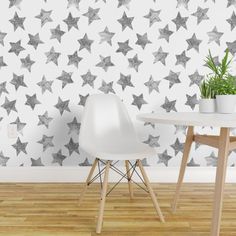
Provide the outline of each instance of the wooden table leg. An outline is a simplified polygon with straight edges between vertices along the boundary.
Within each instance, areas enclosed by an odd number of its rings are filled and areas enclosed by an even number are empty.
[[[224,189],[226,171],[229,148],[230,139],[229,141],[229,132],[230,134],[229,128],[221,128],[220,133],[219,144],[218,159],[216,176],[215,185],[214,199],[213,208],[212,223],[211,232],[211,236],[218,236],[220,232],[220,227],[222,208]]]
[[[189,155],[191,148],[192,143],[194,139],[194,133],[193,126],[189,126],[188,129],[186,137],[186,139],[184,147],[183,155],[180,169],[177,186],[176,187],[176,191],[172,206],[172,210],[175,211],[177,206],[178,198],[179,200],[180,191],[184,176],[186,167],[187,165]]]

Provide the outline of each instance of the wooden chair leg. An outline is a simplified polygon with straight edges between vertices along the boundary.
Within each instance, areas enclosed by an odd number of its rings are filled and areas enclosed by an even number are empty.
[[[227,166],[227,162],[229,149],[229,141],[230,143],[229,136],[229,128],[221,128],[219,140],[219,146],[218,157],[217,170],[215,184],[214,203],[213,208],[212,225],[211,232],[211,236],[218,236],[220,233],[220,224],[221,220],[222,206],[224,190],[225,178]]]
[[[176,190],[173,202],[172,207],[173,212],[177,211],[176,210],[178,199],[179,199],[180,191],[184,176],[188,160],[190,151],[191,150],[191,146],[194,139],[194,137],[193,126],[189,126],[188,129],[185,143],[184,148],[182,160],[180,170],[177,184],[176,189]]]
[[[90,170],[89,174],[87,178],[83,189],[80,195],[79,204],[80,205],[83,199],[85,194],[88,187],[88,184],[91,179],[95,169],[98,162],[98,158],[96,158]]]
[[[130,196],[130,199],[133,199],[134,195],[133,197],[133,188],[131,180],[131,176],[130,171],[129,163],[126,159],[125,163],[127,175],[128,180],[128,184]]]
[[[104,209],[105,205],[106,193],[107,195],[108,178],[110,165],[110,161],[107,161],[105,172],[104,176],[103,185],[101,196],[99,212],[98,217],[97,225],[96,229],[96,233],[100,234],[101,232],[103,220]]]
[[[154,192],[152,188],[146,173],[143,167],[141,160],[137,160],[138,164],[140,170],[147,187],[152,200],[154,206],[158,215],[159,215],[161,222],[165,222],[164,218],[158,203]]]

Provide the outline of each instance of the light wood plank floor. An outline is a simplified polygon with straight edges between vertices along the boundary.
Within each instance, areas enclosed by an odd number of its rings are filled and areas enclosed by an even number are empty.
[[[99,184],[95,184],[90,187],[81,206],[78,206],[78,200],[79,194],[82,188],[82,184],[25,184],[0,184],[0,235],[15,235],[19,236],[23,235],[50,236],[54,235],[75,236],[95,236],[96,219],[99,203]],[[129,200],[128,188],[128,184],[121,184],[108,196],[106,204],[102,236],[152,236],[156,235],[161,236],[194,236],[209,235],[213,190],[213,184],[184,184],[178,209],[174,215],[171,211],[171,204],[175,188],[175,184],[157,184],[153,185],[155,191],[158,195],[158,200],[167,222],[162,224],[156,216],[151,200],[145,192],[135,187],[135,200]],[[236,185],[228,184],[226,186],[221,229],[221,235],[227,236],[232,235],[236,235]]]

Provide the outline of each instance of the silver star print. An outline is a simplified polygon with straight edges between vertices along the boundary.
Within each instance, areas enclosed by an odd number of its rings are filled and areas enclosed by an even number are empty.
[[[131,50],[133,49],[129,46],[129,40],[124,41],[126,42],[118,42],[119,47],[116,52],[121,52],[125,57],[127,53]]]
[[[234,55],[236,52],[236,40],[232,42],[226,42],[228,48],[231,54]]]
[[[152,42],[148,39],[147,34],[146,32],[144,35],[136,34],[138,39],[136,42],[136,44],[141,46],[143,50],[146,46],[146,45],[151,43]]]
[[[35,159],[31,158],[31,166],[44,166],[42,163],[42,161],[40,157],[37,159]]]
[[[72,55],[68,55],[68,57],[69,61],[67,65],[74,65],[77,69],[78,67],[79,62],[83,59],[80,57],[79,58],[77,51],[75,51]]]
[[[35,62],[36,61],[32,61],[30,58],[30,55],[29,54],[24,58],[19,59],[21,60],[21,68],[25,68],[30,72],[31,72],[31,68],[32,66]]]
[[[80,103],[79,101],[78,105],[85,106],[86,101],[89,95],[90,94],[88,94],[84,96],[80,94],[79,96],[80,98]]]
[[[62,89],[68,84],[73,83],[73,80],[71,79],[72,75],[72,72],[69,73],[65,71],[62,71],[62,73],[59,77],[55,78],[62,81]]]
[[[204,9],[200,7],[198,7],[196,12],[193,14],[192,15],[196,17],[197,17],[197,24],[201,23],[203,20],[208,20],[209,18],[207,15],[207,13],[209,9],[207,8]]]
[[[108,69],[108,68],[112,66],[114,66],[114,65],[111,61],[111,56],[104,57],[100,55],[100,59],[101,61],[95,65],[98,67],[104,68],[103,69],[106,73]]]
[[[1,43],[4,47],[4,38],[6,37],[7,33],[1,32],[0,30],[0,45]]]
[[[137,106],[138,109],[140,110],[142,106],[143,105],[148,103],[143,99],[143,94],[141,94],[138,96],[137,96],[133,94],[132,97],[133,95],[133,100],[132,105]]]
[[[50,29],[51,33],[51,35],[50,39],[57,39],[60,44],[61,42],[61,37],[66,33],[60,29],[60,25],[57,25],[57,27],[53,29]]]
[[[113,81],[108,83],[107,83],[103,80],[102,79],[102,84],[100,88],[98,89],[101,91],[106,94],[110,93],[108,92],[115,93],[114,89],[113,91]]]
[[[90,25],[93,21],[98,20],[100,20],[100,17],[98,15],[99,10],[100,10],[99,8],[95,9],[94,9],[90,7],[89,6],[87,13],[86,13],[82,15],[88,17],[88,24]]]
[[[20,9],[20,5],[22,1],[23,0],[9,0],[10,4],[9,2],[9,8],[10,8],[14,6],[18,8],[19,9]]]
[[[155,59],[154,58],[154,63],[155,63],[160,61],[163,65],[167,65],[165,63],[166,58],[168,55],[168,53],[163,51],[162,47],[159,47],[158,51],[154,52],[153,55]]]
[[[65,20],[62,20],[67,24],[68,30],[69,32],[71,28],[74,27],[76,29],[78,29],[78,23],[77,25],[79,18],[80,17],[72,17],[72,15],[70,12],[68,16]]]
[[[164,104],[161,105],[162,108],[165,109],[166,112],[174,111],[177,112],[175,105],[176,105],[176,100],[171,101],[166,97],[165,96],[165,100]]]
[[[231,16],[232,17],[226,20],[230,25],[231,29],[231,31],[235,28],[236,24],[236,16],[234,11]]]
[[[82,75],[81,76],[83,80],[83,82],[82,86],[85,86],[87,84],[91,86],[93,89],[94,87],[94,82],[97,77],[97,76],[92,74],[90,70],[88,70],[86,74]]]
[[[195,94],[192,96],[191,96],[187,94],[186,93],[187,102],[184,104],[190,106],[193,111],[195,107],[198,103],[197,95]]]
[[[46,11],[42,9],[41,10],[40,14],[35,17],[41,20],[41,27],[43,27],[46,23],[51,22],[52,22],[52,20],[50,16],[52,12],[52,10],[50,11]]]
[[[13,111],[17,112],[15,105],[16,104],[16,100],[9,101],[7,97],[5,97],[5,102],[0,106],[2,107],[6,110],[8,115],[9,115],[11,111]]]
[[[22,18],[18,16],[17,12],[15,12],[15,14],[13,18],[9,20],[12,24],[14,28],[14,30],[15,32],[18,27],[19,27],[23,29],[24,31],[24,22],[26,18],[24,17],[22,17]]]
[[[199,86],[201,82],[204,78],[204,76],[199,74],[200,73],[196,70],[194,73],[188,76],[190,79],[190,85],[188,86],[191,86],[195,84],[198,86]]]
[[[18,136],[16,143],[11,146],[16,150],[16,153],[17,157],[20,153],[21,152],[25,153],[26,154],[27,154],[26,149],[26,145],[27,147],[28,142],[23,142],[23,144]]]
[[[58,65],[58,59],[61,54],[62,53],[55,52],[55,50],[53,46],[48,53],[47,51],[45,54],[47,58],[46,64],[50,62],[52,62],[56,65]]]
[[[149,81],[145,82],[144,85],[148,87],[149,91],[149,95],[154,89],[156,92],[159,92],[159,87],[160,81],[154,81],[152,76],[150,76]]]
[[[128,58],[129,66],[129,68],[134,68],[137,73],[138,71],[138,69],[140,65],[140,64],[144,63],[142,61],[138,59],[138,55],[137,54],[132,58]]]
[[[218,159],[215,155],[213,151],[210,155],[211,156],[206,156],[205,159],[207,163],[207,166],[213,166],[213,167],[217,166],[217,161]]]
[[[122,6],[125,6],[128,10],[129,8],[129,3],[132,1],[130,0],[118,0],[118,8]]]
[[[175,133],[173,134],[177,135],[175,134],[181,133],[185,135],[186,135],[187,126],[177,125],[175,125]]]
[[[194,33],[191,38],[186,40],[187,44],[188,42],[188,46],[187,50],[189,50],[193,48],[194,49],[198,52],[199,52],[199,46],[202,41],[203,40],[198,40],[196,37],[195,33]]]
[[[24,82],[24,75],[17,76],[17,75],[13,73],[13,78],[10,83],[14,85],[16,90],[19,90],[17,89],[21,86],[23,87],[27,87],[27,86]]]
[[[159,35],[160,33],[159,38],[160,39],[165,39],[168,43],[169,41],[170,36],[173,34],[173,33],[174,32],[169,30],[169,26],[167,24],[163,29],[159,29]]]
[[[156,11],[152,9],[150,9],[148,14],[144,16],[145,18],[149,19],[149,27],[150,27],[156,22],[162,21],[161,20],[159,17],[161,11],[160,10]]]
[[[54,147],[54,145],[52,141],[54,137],[55,136],[49,136],[43,135],[42,139],[37,142],[38,143],[43,145],[43,151],[44,151],[51,147]]]
[[[155,148],[160,147],[160,144],[158,143],[160,136],[155,136],[149,135],[147,140],[145,141],[144,142],[144,143],[149,145],[151,147],[157,147]]]
[[[181,65],[185,68],[186,68],[186,64],[190,59],[190,57],[187,57],[185,52],[184,50],[181,54],[177,55],[176,54],[176,58],[177,60],[175,65]]]
[[[101,39],[100,38],[100,43],[106,42],[112,46],[112,41],[111,41],[113,37],[115,34],[116,33],[110,32],[109,31],[107,26],[104,30],[105,31],[100,32],[99,35]]]
[[[79,39],[78,42],[80,43],[80,47],[79,50],[82,50],[83,48],[87,49],[91,54],[91,46],[94,41],[89,39],[86,33],[83,38]]]
[[[236,7],[236,0],[228,0],[227,8],[228,7],[232,6]]]
[[[0,59],[0,69],[5,66],[7,66],[7,65],[3,60],[3,56],[1,56]]]
[[[66,157],[66,156],[62,154],[62,150],[61,149],[56,153],[52,153],[53,160],[52,163],[58,163],[61,167],[63,163],[63,162]]]
[[[132,20],[133,22],[134,17],[127,17],[126,13],[124,11],[122,18],[118,19],[118,21],[121,25],[122,27],[122,31],[124,31],[126,27],[130,27],[128,28],[133,29],[132,24]]]
[[[182,17],[180,13],[179,11],[175,19],[171,20],[175,23],[177,32],[181,26],[186,29],[187,29],[186,23],[188,19],[188,17]]]
[[[38,33],[34,35],[29,34],[29,39],[30,39],[28,43],[30,45],[32,45],[36,50],[39,44],[43,44],[43,41],[40,40],[39,33]]]
[[[69,130],[68,134],[77,133],[75,134],[79,135],[80,129],[81,124],[78,122],[77,121],[76,117],[74,117],[72,121],[68,123],[67,124],[68,128],[69,126]]]
[[[14,122],[11,122],[11,124],[16,124],[17,128],[17,130],[22,136],[23,134],[23,129],[26,125],[26,123],[21,122],[18,116]]]
[[[177,8],[181,7],[185,7],[188,11],[188,4],[190,0],[177,0]]]
[[[38,100],[36,96],[36,94],[34,94],[31,96],[26,94],[26,99],[27,99],[25,103],[25,105],[26,105],[30,106],[33,111],[35,107],[35,106],[39,104],[41,104]]]
[[[6,156],[5,157],[2,151],[0,153],[0,166],[6,166],[7,163],[10,158]]]
[[[79,11],[79,5],[81,1],[82,0],[68,0],[67,8],[74,7]]]
[[[178,83],[182,83],[181,82],[179,79],[179,77],[180,73],[178,72],[176,73],[170,70],[169,75],[165,77],[164,78],[164,79],[169,81],[169,88],[172,88],[173,85]]]
[[[188,167],[198,167],[201,165],[196,163],[195,162],[193,158],[192,158],[187,164]]]
[[[75,152],[78,154],[79,154],[79,143],[78,142],[74,142],[72,138],[70,138],[70,140],[68,144],[64,145],[68,150],[69,151],[69,155],[70,157],[72,153]]]
[[[79,166],[93,166],[91,165],[93,164],[89,163],[88,158],[85,158],[84,162],[80,163]]]
[[[168,165],[169,160],[173,157],[169,155],[168,154],[166,149],[163,153],[159,154],[158,155],[159,160],[158,160],[157,164],[163,163],[165,166],[169,166]]]
[[[12,52],[16,54],[18,56],[19,55],[21,51],[25,50],[21,45],[21,40],[17,41],[16,43],[12,42],[10,42],[11,48],[8,52],[11,53]]]
[[[41,87],[42,94],[45,94],[43,93],[47,90],[52,93],[52,89],[51,87],[53,83],[53,81],[47,81],[45,77],[46,76],[43,76],[41,81],[36,84],[40,87]]]
[[[124,90],[127,86],[131,87],[135,87],[134,86],[131,81],[131,75],[128,75],[126,76],[121,73],[120,74],[120,78],[117,82],[117,84],[121,85],[123,92]]]
[[[38,126],[43,125],[47,128],[49,127],[49,123],[53,120],[53,118],[48,116],[48,111],[47,111],[42,115],[38,115],[39,120],[38,125]]]
[[[179,139],[177,138],[174,144],[170,145],[174,150],[175,152],[175,157],[179,152],[183,152],[184,144],[185,143],[180,143]]]
[[[209,43],[214,42],[218,44],[220,47],[220,39],[224,33],[220,32],[218,32],[216,27],[214,27],[214,28],[211,32],[207,32],[207,34],[209,38],[208,44]]]
[[[8,95],[8,92],[6,88],[6,81],[2,83],[0,83],[0,98],[2,95],[2,93],[7,93]]]
[[[66,111],[70,112],[69,105],[69,100],[61,101],[63,100],[59,97],[58,96],[58,101],[56,105],[55,106],[59,111],[61,115],[62,115],[64,111]]]

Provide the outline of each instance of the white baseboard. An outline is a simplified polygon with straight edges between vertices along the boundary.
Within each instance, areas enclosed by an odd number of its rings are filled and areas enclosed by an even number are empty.
[[[0,167],[0,182],[73,182],[84,182],[88,174],[90,167]],[[159,168],[161,167],[145,167],[146,170],[151,182],[164,183],[176,183],[178,178],[179,168],[175,167]],[[199,183],[213,183],[215,179],[216,168],[212,167],[187,167],[185,177],[185,182]],[[231,183],[236,183],[236,167],[228,167],[227,171],[226,182]],[[116,181],[121,177],[112,171],[110,171],[109,181],[112,182]],[[140,180],[135,178],[136,182]],[[123,167],[120,169],[124,171]]]

